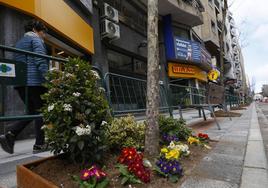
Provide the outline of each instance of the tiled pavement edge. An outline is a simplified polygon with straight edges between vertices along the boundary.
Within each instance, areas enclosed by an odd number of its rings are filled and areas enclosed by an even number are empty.
[[[259,135],[257,130],[253,130],[258,122],[256,122],[256,111],[253,103],[246,111],[244,109],[242,117],[237,118],[233,118],[233,121],[228,121],[226,120],[221,122],[222,130],[217,130],[216,126],[206,131],[212,138],[219,138],[219,142],[216,146],[196,167],[193,171],[192,175],[186,179],[184,183],[180,186],[183,188],[236,188],[240,187],[241,179],[243,172],[243,180],[250,174],[254,178],[253,174],[259,174],[259,170],[257,173],[253,170],[248,168],[249,166],[253,166],[254,162],[251,161],[250,151],[249,147],[247,151],[248,138],[254,142],[253,140]],[[244,169],[244,160],[246,156],[247,165]],[[252,145],[250,140],[248,145]],[[243,183],[241,187],[245,188]],[[250,130],[250,136],[248,136]],[[260,176],[257,177],[261,178]],[[267,185],[264,186],[268,187]]]
[[[260,129],[257,113],[255,109],[255,105],[254,104],[253,109],[251,123],[250,132],[248,140],[247,152],[246,153],[244,166],[243,171],[241,184],[241,188],[267,188],[268,186],[267,165],[267,161],[264,148],[263,141]]]

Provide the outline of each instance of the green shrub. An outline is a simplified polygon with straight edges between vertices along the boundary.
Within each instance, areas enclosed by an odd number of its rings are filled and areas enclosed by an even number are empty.
[[[54,70],[49,72],[47,75],[48,82],[44,85],[49,91],[41,97],[46,101],[42,111],[45,123],[44,129],[52,151],[55,155],[63,152],[67,153],[73,161],[80,162],[84,162],[88,160],[99,160],[101,152],[104,147],[104,121],[109,121],[109,111],[108,104],[104,96],[103,89],[98,86],[97,82],[99,78],[96,72],[92,71],[90,64],[79,59],[70,59],[64,66],[64,71]]]
[[[138,148],[140,149],[144,147],[145,128],[145,124],[143,123],[138,123],[135,119],[134,117],[129,115],[129,116],[125,117],[115,118],[107,128],[106,132],[107,140],[109,140],[109,146],[113,149],[120,149],[123,147],[133,147]]]
[[[185,120],[181,119],[175,119],[171,117],[160,116],[159,119],[159,124],[160,134],[161,136],[166,135],[175,136],[180,140],[184,141],[188,139],[188,137],[192,135],[192,130],[186,126],[186,124]]]

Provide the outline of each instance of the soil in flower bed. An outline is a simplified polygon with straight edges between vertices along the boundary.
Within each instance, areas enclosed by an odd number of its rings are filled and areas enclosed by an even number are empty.
[[[222,110],[217,110],[219,111],[215,111],[215,116],[218,117],[229,117],[229,113],[231,117],[239,117],[243,114],[235,112],[230,112],[228,113]]]
[[[31,167],[32,171],[38,174],[42,177],[52,182],[56,185],[60,187],[69,188],[76,188],[80,187],[72,181],[71,175],[79,175],[82,168],[78,165],[73,164],[61,158],[57,158],[48,160],[36,166]],[[210,152],[210,150],[205,148],[201,146],[196,146],[192,145],[190,148],[191,153],[189,157],[184,157],[180,160],[184,170],[184,175],[176,184],[170,183],[167,179],[160,177],[154,172],[151,175],[151,183],[147,184],[135,184],[131,186],[133,187],[140,188],[144,187],[161,188],[174,188],[179,186],[191,173],[194,168],[206,154]],[[115,167],[116,163],[119,153],[117,154],[110,154],[106,156],[105,163],[105,167],[104,171],[106,171],[110,180],[110,183],[108,187],[115,188],[127,187],[120,184],[121,180],[119,171]],[[209,145],[213,148],[216,144],[216,141],[211,141]]]
[[[240,107],[231,107],[231,110],[246,110],[246,108],[242,107],[238,106]]]

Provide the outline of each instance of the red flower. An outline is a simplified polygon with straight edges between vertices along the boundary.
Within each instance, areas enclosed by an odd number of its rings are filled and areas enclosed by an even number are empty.
[[[198,136],[199,138],[208,139],[209,139],[209,138],[208,134],[199,133]]]
[[[143,155],[142,153],[138,153],[135,148],[124,148],[121,152],[121,154],[118,159],[118,161],[119,163],[127,165],[128,167],[129,172],[133,173],[136,176],[142,181],[145,183],[149,182],[150,180],[150,171],[146,169],[146,168],[143,164]]]

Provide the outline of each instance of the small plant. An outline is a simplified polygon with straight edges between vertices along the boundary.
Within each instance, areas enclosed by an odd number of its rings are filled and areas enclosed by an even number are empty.
[[[119,164],[120,163],[117,167],[118,167],[122,177],[123,177],[122,182],[122,184],[129,183],[141,183],[141,181],[145,183],[151,182],[150,181],[150,170],[144,166],[143,161],[143,156],[142,154],[137,152],[135,148],[124,148],[121,152],[121,154],[118,159]],[[138,182],[137,180],[138,177]]]
[[[168,143],[171,141],[178,141],[178,140],[182,141],[186,141],[188,138],[188,137],[192,135],[192,130],[190,129],[186,126],[186,122],[182,119],[180,119],[178,120],[171,117],[160,116],[159,119],[159,123],[160,133],[164,142],[164,143]]]
[[[45,123],[44,129],[53,154],[59,154],[63,152],[70,155],[69,156],[74,162],[85,163],[86,161],[99,160],[105,147],[104,142],[104,128],[106,125],[106,121],[110,120],[108,104],[104,96],[103,90],[98,86],[97,82],[99,78],[92,69],[89,63],[78,59],[71,59],[64,65],[64,71],[54,70],[48,73],[47,77],[48,81],[45,86],[49,91],[41,97],[46,101],[42,111]]]
[[[179,161],[177,160],[168,160],[162,157],[156,162],[156,166],[155,170],[159,173],[158,174],[167,178],[168,178],[168,180],[174,183],[176,183],[179,179],[179,178],[183,176],[183,169]]]
[[[202,142],[206,142],[210,139],[209,138],[208,134],[199,133],[198,136],[199,140],[204,141]]]
[[[180,143],[181,142],[174,142],[172,140],[168,146],[161,149],[160,156],[157,162],[156,161],[156,165],[155,169],[158,174],[163,176],[167,178],[172,182],[174,183],[178,181],[181,176],[183,176],[183,170],[179,160],[182,156],[189,156],[190,154],[189,148],[188,145]]]
[[[105,188],[108,186],[109,182],[109,181],[107,178],[107,174],[96,166],[97,165],[94,165],[88,169],[86,169],[82,170],[80,174],[81,174],[80,177],[76,176],[73,176],[74,181],[78,183],[80,188]]]
[[[200,144],[200,140],[196,137],[192,136],[190,136],[187,141],[190,145],[194,144],[195,145],[199,145]]]
[[[142,149],[144,146],[145,128],[145,124],[136,122],[134,117],[129,115],[128,117],[115,118],[107,128],[106,131],[106,135],[109,141],[108,145],[112,148],[113,148],[134,147],[140,149]]]

